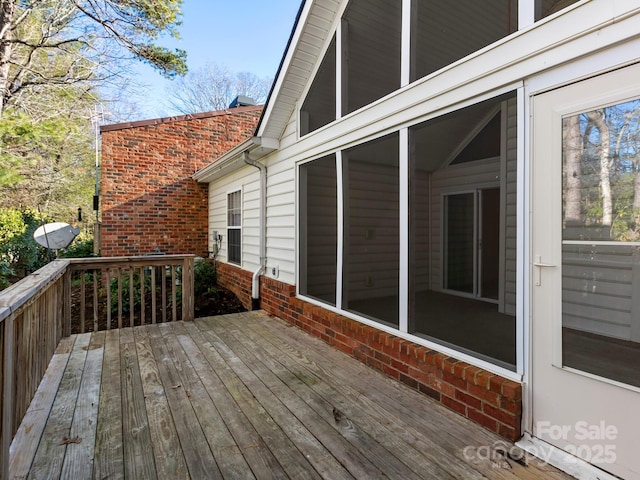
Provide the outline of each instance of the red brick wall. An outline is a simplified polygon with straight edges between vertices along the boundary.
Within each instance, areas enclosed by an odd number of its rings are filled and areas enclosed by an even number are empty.
[[[205,166],[241,142],[252,136],[262,111],[262,107],[241,107],[228,110],[106,126],[101,127],[102,139],[101,196],[102,223],[100,248],[102,256],[119,256],[142,255],[159,251],[169,254],[186,254],[207,255],[208,201],[208,185],[196,183],[190,176],[197,170]]]
[[[260,296],[262,309],[299,327],[370,366],[427,395],[456,412],[512,441],[521,437],[522,398],[522,384],[507,379],[420,345],[361,323],[307,302],[295,297],[295,286],[261,276]],[[251,273],[229,264],[218,263],[218,281],[236,293],[248,309],[251,305]]]
[[[252,299],[251,295],[252,287],[252,272],[240,268],[223,262],[216,262],[217,284],[229,290],[235,294],[244,307],[248,310],[252,310]]]

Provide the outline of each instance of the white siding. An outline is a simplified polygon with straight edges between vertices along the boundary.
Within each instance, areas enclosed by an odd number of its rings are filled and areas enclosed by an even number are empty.
[[[267,162],[267,253],[267,275],[272,277],[272,267],[278,267],[279,274],[278,279],[291,284],[295,284],[295,266],[296,254],[295,243],[296,239],[295,228],[296,201],[295,186],[295,164],[288,160],[281,161],[284,155],[273,155]],[[287,149],[279,151],[284,154]]]
[[[640,279],[640,269],[633,259],[633,247],[621,246],[567,245],[563,247],[562,281],[563,285],[563,326],[619,339],[637,341],[637,319],[637,313]]]
[[[397,296],[399,279],[399,179],[398,168],[349,159],[348,163],[349,167],[348,192],[348,214],[345,219],[347,241],[345,258],[346,272],[345,278],[348,289],[348,300],[353,301],[370,298]]]
[[[514,98],[507,101],[506,160],[506,182],[505,241],[504,252],[505,258],[504,269],[504,313],[511,315],[516,315],[516,292],[517,242],[517,100]]]
[[[259,249],[258,245],[259,231],[259,175],[256,167],[246,166],[229,175],[209,184],[209,251],[213,251],[213,243],[212,232],[216,231],[223,236],[221,248],[217,258],[222,261],[228,261],[227,244],[227,217],[226,213],[227,203],[226,194],[241,189],[242,195],[242,268],[252,271],[259,267]]]

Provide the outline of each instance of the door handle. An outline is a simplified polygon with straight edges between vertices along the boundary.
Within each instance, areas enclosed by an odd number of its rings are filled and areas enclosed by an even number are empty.
[[[540,255],[536,255],[535,258],[535,262],[534,260],[533,266],[538,267],[537,274],[537,278],[535,283],[536,287],[541,285],[541,273],[543,268],[547,268],[556,267],[556,265],[545,263],[542,262],[542,259]]]

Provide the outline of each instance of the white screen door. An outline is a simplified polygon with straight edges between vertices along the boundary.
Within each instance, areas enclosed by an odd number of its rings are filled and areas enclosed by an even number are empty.
[[[532,297],[532,429],[535,436],[624,479],[640,479],[640,81],[640,66],[633,66],[533,97],[533,112],[531,293]]]

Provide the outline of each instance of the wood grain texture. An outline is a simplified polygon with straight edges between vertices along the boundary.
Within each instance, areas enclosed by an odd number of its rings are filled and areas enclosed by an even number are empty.
[[[495,435],[398,382],[392,380],[305,333],[260,311],[190,321],[161,323],[74,336],[61,342],[11,450],[10,478],[177,479],[294,479],[460,478],[477,480],[568,479],[565,475],[531,457],[527,468],[505,457],[481,458],[465,456],[465,449],[509,444]]]
[[[154,457],[152,451],[149,447],[151,442],[142,383],[132,328],[120,329],[120,353],[121,371],[123,443],[125,478],[152,479],[157,478]]]
[[[105,334],[105,348],[100,395],[100,402],[97,420],[97,429],[94,459],[94,479],[100,479],[108,478],[116,480],[124,478],[124,460],[122,422],[122,389],[120,377],[121,371],[119,330],[108,330]]]
[[[160,375],[159,368],[154,357],[147,328],[134,329],[140,370],[151,437],[153,441],[152,447],[156,462],[156,467],[159,478],[170,478],[174,479],[189,478],[187,467],[180,445],[175,425],[171,420],[171,412]]]
[[[56,396],[46,423],[42,438],[37,449],[29,475],[35,478],[58,478],[61,472],[67,447],[74,412],[86,359],[87,349],[90,342],[90,334],[80,334],[77,338],[65,370]]]
[[[94,450],[99,401],[105,338],[104,332],[97,332],[92,335],[88,347],[81,382],[70,431],[68,436],[69,440],[62,469],[62,478],[91,478],[93,470]]]

